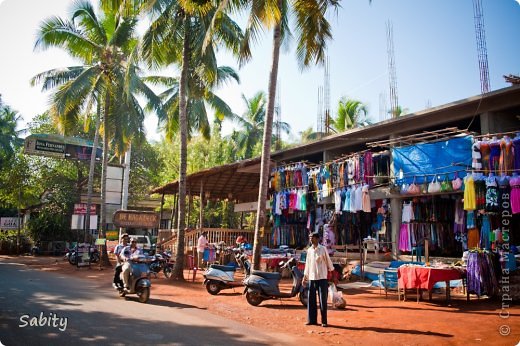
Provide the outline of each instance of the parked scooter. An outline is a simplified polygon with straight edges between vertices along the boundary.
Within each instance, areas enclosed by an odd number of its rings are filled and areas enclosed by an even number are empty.
[[[76,252],[77,250],[77,246],[75,246],[67,252],[64,257],[71,265],[76,265],[77,263],[77,256]],[[90,251],[90,262],[93,263],[97,263],[100,259],[100,255],[98,250],[96,246],[90,246],[89,253]]]
[[[297,262],[295,258],[292,258],[285,263],[280,265],[282,269],[290,269],[293,280],[292,288],[290,292],[280,292],[279,287],[279,283],[281,279],[281,273],[275,272],[264,272],[253,270],[250,276],[244,279],[245,291],[247,301],[250,305],[257,306],[264,300],[282,298],[291,298],[298,295],[301,303],[305,306],[307,306],[308,294],[308,289],[302,285],[303,273],[297,268]]]
[[[129,278],[129,288],[125,289],[123,286],[123,273],[121,273],[120,281],[117,286],[120,297],[124,297],[128,294],[136,294],[140,303],[145,303],[149,300],[151,287],[150,274],[149,264],[148,266],[149,258],[146,256],[139,256],[129,260],[131,264],[131,272]]]
[[[231,266],[218,265],[212,264],[204,273],[204,284],[209,294],[216,295],[222,290],[243,286],[243,281],[235,281],[234,276],[237,267]],[[235,257],[237,261],[244,269],[246,277],[248,277],[250,273],[250,269],[251,265],[245,254],[241,253],[236,253]]]

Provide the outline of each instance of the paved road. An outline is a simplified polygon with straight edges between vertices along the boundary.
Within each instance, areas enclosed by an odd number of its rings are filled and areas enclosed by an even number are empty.
[[[150,302],[146,304],[138,303],[136,298],[120,299],[114,290],[93,281],[64,276],[56,273],[39,271],[23,265],[0,262],[0,345],[74,345],[165,345],[279,345],[296,344],[302,341],[285,334],[266,333],[257,328],[235,322],[209,313],[186,302],[172,302],[153,298],[153,286]]]

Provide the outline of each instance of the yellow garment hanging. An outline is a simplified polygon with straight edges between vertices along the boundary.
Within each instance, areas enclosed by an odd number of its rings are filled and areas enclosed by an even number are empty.
[[[465,187],[464,188],[464,210],[475,210],[476,208],[476,203],[475,188],[474,179],[472,175],[469,175],[464,178]]]

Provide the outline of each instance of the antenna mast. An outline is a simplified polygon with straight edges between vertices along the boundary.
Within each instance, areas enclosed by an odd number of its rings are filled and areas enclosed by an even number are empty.
[[[317,136],[320,140],[323,136],[324,130],[323,128],[324,126],[323,107],[323,86],[319,86],[318,89],[318,99],[317,120]]]
[[[324,109],[325,131],[326,135],[330,134],[331,130],[331,123],[330,100],[330,60],[327,56],[325,60],[324,73]]]
[[[484,23],[484,19],[482,11],[482,4],[481,0],[473,0],[475,31],[476,36],[478,57],[480,74],[481,88],[481,94],[487,93],[490,91],[489,74],[488,62],[487,53],[485,33]]]
[[[392,117],[397,117],[397,111],[399,104],[398,100],[397,85],[396,71],[395,62],[394,45],[393,36],[393,25],[390,20],[386,22],[387,45],[388,65],[389,75],[390,97],[390,109]]]
[[[275,150],[281,150],[281,98],[281,94],[280,81],[278,81],[275,105],[275,133],[276,139],[275,146]]]

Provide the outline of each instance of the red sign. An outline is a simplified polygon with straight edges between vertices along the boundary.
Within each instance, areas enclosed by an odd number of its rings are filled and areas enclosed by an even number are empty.
[[[85,215],[87,214],[87,204],[83,203],[79,203],[81,204],[74,204],[74,214],[78,214]],[[96,206],[95,204],[91,204],[90,209],[90,215],[96,215]]]

